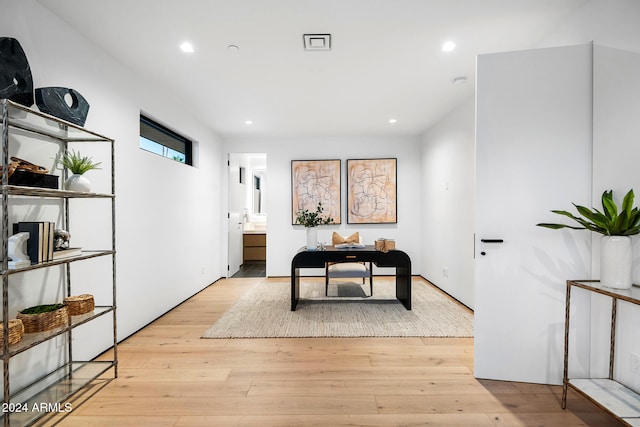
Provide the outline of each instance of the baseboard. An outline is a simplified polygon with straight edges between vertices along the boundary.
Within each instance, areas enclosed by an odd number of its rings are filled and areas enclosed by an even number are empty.
[[[417,275],[427,282],[435,287],[439,290],[444,294],[446,295],[468,309],[472,312],[474,312],[474,310],[467,305],[462,302],[458,299],[447,292],[441,288],[436,284],[432,281],[422,275]]]

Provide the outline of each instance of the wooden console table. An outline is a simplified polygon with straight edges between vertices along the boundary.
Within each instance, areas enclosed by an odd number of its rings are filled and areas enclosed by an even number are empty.
[[[411,259],[405,252],[398,250],[391,250],[387,253],[375,250],[374,245],[369,245],[363,248],[336,249],[332,247],[328,247],[323,250],[309,251],[303,248],[296,253],[292,260],[291,267],[291,311],[295,311],[300,297],[300,268],[325,268],[326,262],[372,262],[378,267],[396,267],[396,297],[404,306],[407,310],[411,310]]]
[[[566,301],[564,351],[564,367],[562,409],[566,409],[567,392],[570,387],[605,410],[627,426],[640,426],[640,395],[632,390],[617,382],[614,378],[614,363],[616,343],[616,320],[618,301],[622,300],[635,305],[640,305],[640,288],[634,285],[630,290],[619,290],[603,286],[596,280],[582,280],[578,281],[568,280],[566,284]],[[595,293],[610,297],[612,303],[610,324],[611,338],[609,353],[609,369],[608,378],[569,378],[568,373],[569,345],[570,315],[571,293],[572,287],[580,288]]]

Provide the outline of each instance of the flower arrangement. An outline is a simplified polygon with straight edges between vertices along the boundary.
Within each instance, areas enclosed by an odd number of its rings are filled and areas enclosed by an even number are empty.
[[[298,211],[296,219],[296,223],[308,228],[309,227],[315,227],[321,225],[330,224],[334,222],[334,219],[329,216],[325,217],[322,216],[324,209],[322,206],[321,202],[319,202],[315,212],[306,209]]]

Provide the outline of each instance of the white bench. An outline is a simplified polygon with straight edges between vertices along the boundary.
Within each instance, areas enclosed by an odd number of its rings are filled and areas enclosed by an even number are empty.
[[[328,296],[329,279],[334,278],[362,278],[362,283],[365,284],[365,279],[369,277],[370,291],[370,295],[373,295],[372,270],[372,262],[339,262],[333,263],[326,263],[325,282],[325,295]]]

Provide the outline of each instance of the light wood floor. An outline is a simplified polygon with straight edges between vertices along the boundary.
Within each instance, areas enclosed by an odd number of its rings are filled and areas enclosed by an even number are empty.
[[[81,426],[372,426],[420,425],[443,426],[616,426],[621,425],[585,399],[570,391],[567,411],[560,408],[561,387],[481,380],[473,378],[473,339],[398,338],[244,339],[200,339],[201,334],[250,286],[259,279],[228,279],[217,282],[123,342],[119,347],[119,378],[111,381],[101,381],[72,401],[72,411],[64,416],[57,414],[45,420],[44,425]]]

